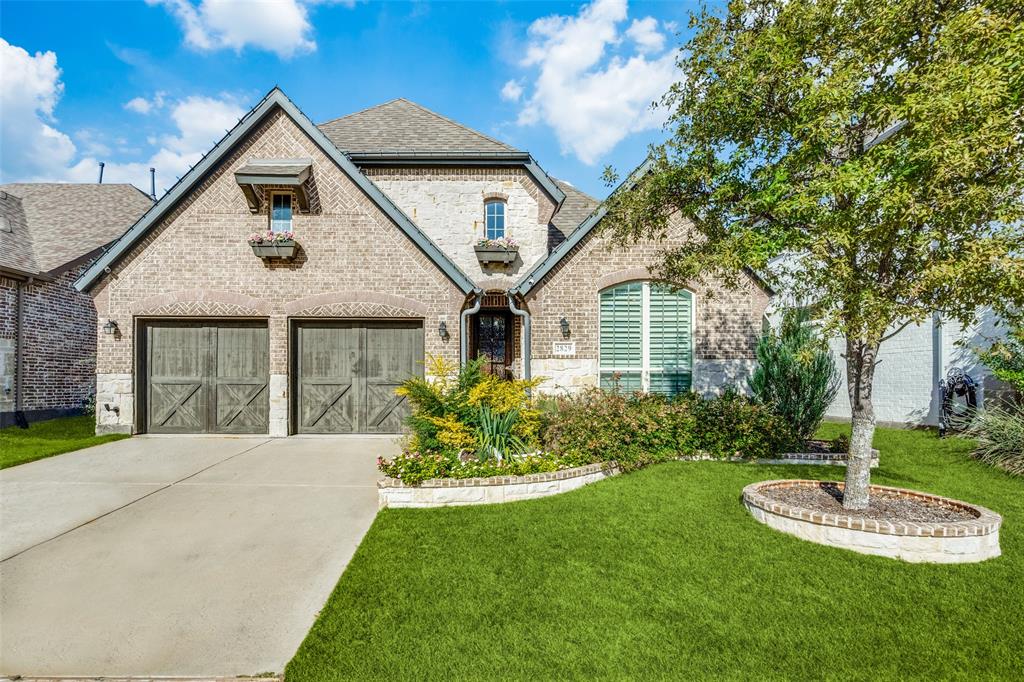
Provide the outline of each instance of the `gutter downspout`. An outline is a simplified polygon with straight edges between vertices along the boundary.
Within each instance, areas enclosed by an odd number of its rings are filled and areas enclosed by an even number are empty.
[[[521,342],[521,354],[523,361],[523,378],[528,382],[531,378],[531,317],[529,312],[516,307],[513,294],[507,292],[507,297],[511,312],[523,319],[523,326]]]
[[[472,292],[475,298],[474,306],[462,311],[460,318],[460,362],[461,366],[465,366],[468,361],[468,320],[469,316],[478,312],[482,305],[483,296],[476,292]]]

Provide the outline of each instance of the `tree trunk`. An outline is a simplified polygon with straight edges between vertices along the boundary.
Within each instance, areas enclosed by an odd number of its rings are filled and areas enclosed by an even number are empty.
[[[847,351],[847,379],[852,419],[852,430],[845,482],[843,505],[845,509],[854,510],[865,509],[869,503],[870,467],[873,437],[875,430],[875,419],[872,401],[872,387],[879,343],[848,337],[846,341]]]

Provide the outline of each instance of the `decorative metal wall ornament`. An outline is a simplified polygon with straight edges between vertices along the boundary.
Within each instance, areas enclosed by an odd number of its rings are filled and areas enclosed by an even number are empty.
[[[958,367],[953,367],[948,370],[946,377],[939,382],[940,399],[939,432],[940,437],[945,436],[948,429],[957,427],[967,422],[977,408],[977,383],[962,369]],[[966,406],[962,412],[954,412],[954,397],[964,398]]]

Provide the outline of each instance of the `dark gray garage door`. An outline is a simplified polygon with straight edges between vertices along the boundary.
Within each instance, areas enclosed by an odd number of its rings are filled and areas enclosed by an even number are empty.
[[[377,322],[359,321],[333,321],[329,322],[304,322],[297,324],[294,339],[296,365],[294,369],[297,386],[296,431],[303,433],[399,433],[409,410],[406,399],[395,394],[395,389],[410,376],[423,376],[423,324],[412,321]]]
[[[269,412],[268,391],[269,350],[267,324],[258,322],[161,322],[150,322],[144,326],[143,354],[146,381],[145,402],[145,429],[152,433],[267,433]]]

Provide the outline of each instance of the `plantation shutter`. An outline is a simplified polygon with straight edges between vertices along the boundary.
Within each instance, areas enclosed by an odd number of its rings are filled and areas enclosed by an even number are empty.
[[[617,388],[624,391],[640,390],[642,386],[643,348],[643,284],[639,282],[629,282],[601,292],[600,297],[600,386],[607,389]]]
[[[653,285],[650,292],[649,315],[649,392],[671,395],[690,390],[692,369],[692,295],[686,291],[674,292],[665,287]]]

